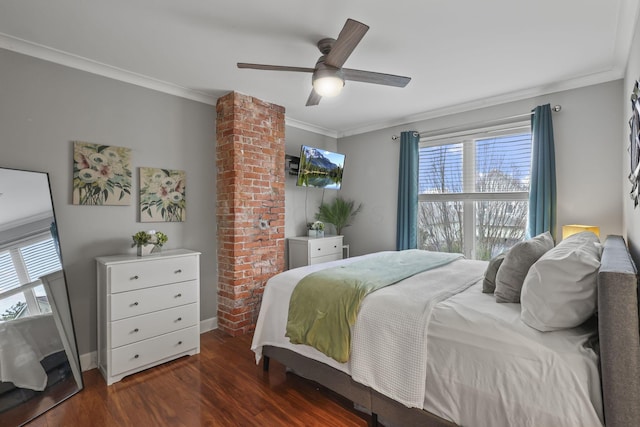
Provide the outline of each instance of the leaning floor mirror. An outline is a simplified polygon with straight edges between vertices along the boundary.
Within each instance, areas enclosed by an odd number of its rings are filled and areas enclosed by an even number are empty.
[[[59,240],[47,173],[0,168],[0,425],[4,427],[23,425],[81,390],[83,386],[76,341],[60,252]]]

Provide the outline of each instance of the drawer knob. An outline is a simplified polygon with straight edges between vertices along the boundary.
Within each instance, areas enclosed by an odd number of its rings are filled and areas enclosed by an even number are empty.
[[[140,276],[136,275],[130,278],[132,279],[129,280],[137,280],[140,278],[138,277]]]
[[[135,359],[139,358],[139,356],[140,355],[136,354],[134,356]]]
[[[183,296],[182,295],[181,293],[177,293],[179,294],[175,295],[175,298],[179,298]]]
[[[176,274],[182,273],[182,271],[183,270],[179,269],[175,271],[175,275]]]
[[[140,304],[138,302],[134,302],[133,304],[132,302],[132,306],[137,306]]]
[[[182,345],[182,341],[180,341],[179,340],[178,345]]]
[[[178,322],[182,320],[183,319],[180,317],[175,320]]]
[[[139,332],[139,330],[140,329],[136,328],[132,331],[135,333]]]
[[[318,251],[322,250],[320,249],[322,248],[317,248]]]

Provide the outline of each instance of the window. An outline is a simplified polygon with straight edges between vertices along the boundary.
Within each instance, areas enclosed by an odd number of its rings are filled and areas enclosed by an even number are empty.
[[[62,269],[54,242],[49,232],[4,249],[0,250],[0,321],[37,314],[50,312],[51,310],[44,288],[38,281],[40,276]],[[22,292],[13,292],[26,284],[35,284]]]
[[[425,138],[420,141],[418,227],[418,248],[429,250],[449,252],[463,252],[468,258],[488,260],[525,238],[531,163],[531,136],[528,122],[436,137]]]

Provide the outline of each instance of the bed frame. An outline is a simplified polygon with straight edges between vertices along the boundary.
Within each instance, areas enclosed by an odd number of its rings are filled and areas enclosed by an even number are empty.
[[[605,421],[606,427],[617,427],[640,426],[640,341],[637,270],[622,236],[607,236],[604,246],[598,278],[598,321],[601,379]],[[271,346],[263,346],[263,369],[268,370],[270,357],[275,359],[301,376],[318,383],[342,395],[364,410],[372,413],[372,425],[377,426],[379,416],[382,421],[387,420],[394,424],[406,426],[445,427],[455,427],[456,425],[426,411],[407,407],[384,396],[372,389],[352,380],[350,376],[327,365],[304,357],[287,349]]]

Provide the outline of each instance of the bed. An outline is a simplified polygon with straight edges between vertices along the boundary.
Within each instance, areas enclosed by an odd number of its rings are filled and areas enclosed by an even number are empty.
[[[482,261],[462,260],[418,274],[398,284],[378,290],[364,299],[353,332],[352,352],[349,361],[341,363],[307,345],[291,344],[285,336],[288,300],[297,281],[314,271],[358,261],[361,257],[290,270],[272,278],[266,287],[252,345],[258,362],[262,359],[266,370],[271,358],[279,361],[299,375],[322,384],[351,400],[360,408],[371,413],[374,425],[379,418],[386,425],[456,426],[513,425],[630,426],[640,424],[640,352],[638,318],[638,292],[636,270],[621,236],[609,236],[604,244],[597,279],[597,315],[578,327],[550,332],[539,332],[520,322],[520,304],[497,304],[492,295],[483,295],[481,282],[488,263]],[[393,335],[404,335],[396,330],[383,331],[387,324],[404,323],[403,316],[411,315],[412,309],[398,309],[394,300],[399,293],[418,301],[420,281],[432,279],[444,273],[450,282],[457,276],[463,277],[455,292],[443,290],[429,308],[429,316],[417,319],[426,323],[416,336],[428,331],[427,345],[408,350],[403,345],[388,345]],[[506,389],[495,389],[504,382],[513,381],[514,377],[517,384]],[[396,314],[397,322],[380,314],[380,310]],[[410,359],[394,359],[406,353]],[[424,357],[414,355],[424,350]],[[521,360],[514,365],[513,358]]]
[[[48,313],[7,321],[0,323],[0,413],[10,409],[29,399],[53,384],[57,383],[71,374],[71,370],[52,314]]]

